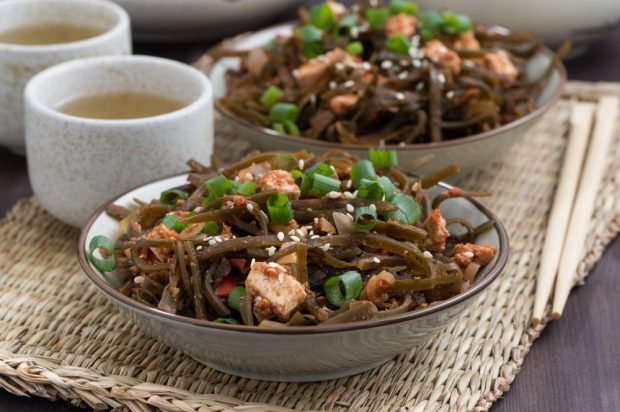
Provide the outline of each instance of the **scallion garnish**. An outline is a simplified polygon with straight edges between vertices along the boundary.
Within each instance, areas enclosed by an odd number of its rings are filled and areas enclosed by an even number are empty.
[[[355,41],[350,43],[346,46],[346,52],[354,56],[359,56],[363,54],[364,50],[363,44],[359,41]]]
[[[276,224],[287,224],[293,217],[293,213],[291,205],[289,200],[287,196],[281,193],[277,193],[269,198],[266,204],[269,216],[272,222]]]
[[[97,235],[91,239],[87,253],[87,258],[93,265],[97,269],[102,272],[112,272],[116,267],[116,258],[114,252],[114,244],[112,240],[103,235]],[[103,259],[95,256],[95,252],[99,250],[101,255],[102,255]],[[102,250],[104,254],[101,254]]]
[[[174,189],[163,191],[160,195],[160,202],[164,204],[173,205],[175,204],[177,199],[185,199],[189,196],[187,192],[180,190]]]
[[[260,98],[260,103],[267,107],[271,107],[275,104],[283,97],[284,93],[282,89],[276,86],[271,85],[264,91]]]
[[[235,186],[234,182],[222,175],[220,175],[208,180],[205,184],[210,194],[216,198],[220,198],[226,195],[231,194]]]
[[[358,187],[358,197],[363,199],[376,200],[383,200],[385,194],[384,190],[382,186],[378,181],[374,180],[366,179],[362,179]]]
[[[179,221],[182,217],[175,215],[166,215],[162,221],[161,224],[162,224],[169,228],[174,230],[179,233],[183,231],[189,225],[180,223]]]
[[[347,27],[349,28],[354,27],[358,25],[358,19],[356,15],[352,14],[344,17],[337,24],[341,27]]]
[[[371,161],[367,160],[359,160],[356,164],[352,166],[350,173],[351,179],[354,185],[357,187],[359,186],[361,180],[364,179],[372,180],[376,179],[376,174],[375,169]]]
[[[390,0],[389,5],[390,11],[393,15],[404,14],[412,15],[416,15],[418,10],[418,6],[414,2],[405,0]]]
[[[212,321],[215,323],[232,324],[236,325],[241,323],[239,321],[233,318],[225,318],[220,317]]]
[[[310,10],[310,23],[314,26],[318,28],[327,30],[331,28],[335,21],[335,17],[330,6],[326,3],[313,6]]]
[[[240,298],[246,294],[246,290],[244,286],[235,286],[231,291],[228,296],[227,301],[227,305],[231,308],[237,311],[240,311]]]
[[[280,123],[275,123],[272,125],[272,129],[276,131],[281,134],[285,134],[284,124]]]
[[[371,28],[378,28],[384,26],[389,17],[389,9],[382,7],[378,8],[371,8],[367,9],[366,14],[366,19],[368,23]]]
[[[292,175],[294,179],[302,179],[300,186],[301,194],[304,195],[308,194],[312,190],[314,182],[314,175],[320,175],[335,178],[335,173],[332,168],[328,165],[324,163],[320,163],[308,169],[303,173],[297,170],[292,171]]]
[[[471,29],[472,25],[471,21],[468,16],[446,11],[442,13],[442,23],[441,28],[444,33],[454,35],[462,33]]]
[[[300,131],[296,124],[295,123],[291,121],[288,121],[284,123],[284,125],[289,135],[296,136],[300,136]]]
[[[220,229],[217,223],[213,221],[209,221],[205,222],[201,232],[210,236],[214,236],[219,234],[220,233]]]
[[[287,122],[296,122],[299,115],[300,110],[298,106],[294,104],[290,103],[276,103],[271,108],[269,116],[269,120],[275,123],[280,123],[284,124]]]
[[[386,45],[387,49],[395,53],[400,54],[407,55],[409,51],[410,43],[408,39],[402,34],[398,33],[387,40]]]
[[[389,212],[385,214],[385,218],[389,220],[394,220],[400,223],[410,225],[416,223],[419,219],[421,215],[421,209],[419,204],[411,197],[402,193],[397,193],[392,200],[392,202],[399,210]]]
[[[356,271],[349,271],[337,276],[330,277],[325,283],[324,286],[325,295],[328,301],[335,307],[340,307],[346,301],[359,298],[361,292],[363,288],[363,282],[360,273]],[[342,293],[342,289],[344,289],[344,294]]]
[[[309,192],[310,193],[319,196],[323,196],[332,191],[339,191],[341,185],[341,181],[337,179],[323,175],[319,174],[314,174],[313,177],[312,187]]]
[[[386,176],[381,176],[377,178],[377,183],[378,183],[382,186],[384,194],[384,200],[389,201],[391,201],[394,196],[395,192],[395,187],[390,178]]]
[[[251,181],[247,181],[242,184],[235,190],[238,195],[247,196],[251,195],[255,193],[257,187],[255,183]]]
[[[354,216],[354,222],[356,231],[361,232],[368,232],[374,228],[376,224],[377,216],[376,209],[366,206],[362,206],[355,209]]]
[[[310,59],[314,58],[324,53],[323,45],[322,47],[321,43],[323,34],[323,31],[315,26],[310,24],[299,28],[295,29],[295,33],[302,41],[302,50],[305,56]]]
[[[394,167],[398,166],[398,156],[395,150],[370,149],[369,153],[372,164],[377,168],[387,168]]]

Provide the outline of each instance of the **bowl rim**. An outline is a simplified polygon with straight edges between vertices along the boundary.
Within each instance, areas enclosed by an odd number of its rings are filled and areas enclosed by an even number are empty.
[[[456,139],[438,142],[418,143],[401,145],[397,144],[386,145],[391,149],[403,151],[410,150],[426,150],[444,148],[481,141],[520,127],[531,122],[541,116],[557,103],[561,97],[568,79],[566,70],[561,60],[555,59],[553,65],[559,76],[559,81],[557,87],[547,102],[526,115],[492,130]],[[220,98],[214,95],[214,105],[218,113],[234,124],[239,125],[270,138],[286,141],[292,140],[296,143],[306,144],[312,147],[320,147],[326,149],[356,150],[365,149],[373,145],[364,146],[347,143],[328,142],[321,140],[303,138],[286,134],[281,134],[271,129],[256,125],[238,117],[220,104]],[[291,26],[296,22],[290,21],[259,30],[242,34],[232,38],[226,39],[209,49],[207,54],[224,46],[234,48],[238,43],[258,34]],[[204,72],[214,84],[211,74],[218,62],[214,62],[207,66]],[[547,47],[543,45],[537,53],[549,57],[553,57],[553,52]],[[493,26],[503,30],[510,31],[500,26]]]
[[[173,322],[180,322],[186,326],[233,332],[268,334],[281,335],[299,335],[331,333],[375,328],[418,319],[456,305],[473,297],[485,289],[501,274],[507,263],[509,255],[509,239],[505,228],[496,215],[476,200],[468,197],[464,199],[471,203],[489,219],[494,221],[494,227],[498,234],[499,242],[499,253],[495,262],[488,270],[487,276],[467,290],[437,304],[422,309],[388,317],[362,321],[322,326],[288,326],[284,328],[262,328],[254,326],[221,324],[205,320],[196,319],[169,313],[156,308],[147,306],[124,295],[102,279],[91,266],[86,256],[86,240],[95,221],[105,212],[106,206],[143,187],[188,175],[188,171],[156,179],[144,184],[139,185],[116,196],[98,208],[89,218],[81,230],[77,248],[78,259],[82,270],[88,278],[108,299],[124,305],[147,316],[159,318],[164,321]],[[448,184],[440,181],[437,186],[447,189],[453,188]]]

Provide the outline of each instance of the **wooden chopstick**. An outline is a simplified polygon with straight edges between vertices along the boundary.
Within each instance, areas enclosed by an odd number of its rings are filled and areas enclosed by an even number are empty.
[[[607,164],[607,156],[619,112],[620,100],[617,96],[605,96],[600,99],[596,115],[595,126],[591,143],[584,167],[570,221],[557,276],[552,309],[552,317],[558,319],[562,314],[569,292],[573,285],[575,272],[583,255],[583,250],[600,184]]]
[[[531,324],[536,325],[540,323],[554,283],[558,269],[561,253],[580,175],[591,130],[595,103],[576,103],[573,107],[570,119],[570,132],[559,182],[548,222],[538,275],[534,308]]]

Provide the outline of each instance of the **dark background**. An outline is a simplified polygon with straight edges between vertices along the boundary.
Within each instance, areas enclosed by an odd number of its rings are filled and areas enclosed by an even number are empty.
[[[493,408],[498,411],[620,411],[620,283],[616,280],[620,274],[620,238],[616,238],[590,276],[585,287],[580,287],[572,293],[562,319],[551,323],[534,345],[523,365],[522,370],[509,391]],[[587,53],[566,63],[570,80],[601,81],[620,81],[620,29],[601,40],[597,41]],[[25,160],[0,147],[0,218],[4,215],[18,199],[32,194],[28,180]],[[190,63],[198,58],[211,43],[201,42],[169,45],[135,44],[133,53],[154,55],[176,59]],[[62,401],[53,403],[39,398],[21,398],[0,390],[0,411],[80,411]],[[282,20],[287,20],[290,16],[283,16]]]

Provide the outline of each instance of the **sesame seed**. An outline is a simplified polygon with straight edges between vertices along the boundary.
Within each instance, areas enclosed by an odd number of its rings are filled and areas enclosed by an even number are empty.
[[[420,183],[417,182],[413,183],[411,188],[412,192],[417,192],[419,188],[419,184]]]
[[[410,61],[409,60],[401,59],[399,62],[400,65],[405,67],[409,65],[410,63]]]
[[[135,277],[134,278],[134,283],[141,284],[144,282],[144,277],[142,276],[137,276]]]
[[[354,86],[355,84],[356,83],[352,80],[350,80],[346,81],[343,85],[344,87],[349,88]]]
[[[352,39],[357,39],[359,36],[359,29],[356,27],[351,27],[349,32]]]
[[[433,256],[429,251],[425,251],[424,250],[423,255],[426,259],[432,259],[433,257]]]
[[[375,211],[376,211],[376,207],[375,204],[370,204],[369,208]]]
[[[291,229],[288,233],[289,236],[291,236],[295,234],[295,232],[296,234],[295,229]]]
[[[349,199],[353,198],[353,194],[352,193],[348,191],[344,191],[343,193],[344,197]]]
[[[355,198],[358,196],[358,190],[356,190],[352,193],[352,197]]]
[[[244,175],[246,181],[247,180],[251,180],[249,181],[253,180],[253,176],[250,172],[246,172],[245,177]]]
[[[395,96],[397,100],[403,100],[405,99],[405,95],[403,93],[399,92],[395,94]]]
[[[391,68],[393,65],[392,61],[388,60],[383,60],[381,64],[381,68],[386,69],[386,70]]]
[[[423,88],[424,90],[425,84],[422,82],[421,82],[416,85],[416,89],[417,91],[421,91]]]
[[[349,213],[346,214],[346,215],[349,219],[353,221],[354,219],[354,217]]]
[[[377,257],[373,257],[373,262],[376,263],[380,263],[380,259]]]
[[[472,258],[474,257],[474,253],[470,251],[467,251],[463,253],[463,257],[464,256],[468,258]]]
[[[215,236],[214,240],[219,243],[223,242],[223,239],[219,236]]]
[[[246,209],[250,212],[252,212],[254,209],[253,205],[250,203],[249,202],[246,206]]]
[[[217,243],[214,239],[212,239],[208,241],[209,245],[213,246],[214,245]]]
[[[355,210],[354,206],[350,204],[347,204],[346,207],[347,211],[351,213],[353,213]]]
[[[438,78],[439,83],[444,84],[446,81],[445,77],[443,73],[438,73],[437,80]]]
[[[332,199],[336,199],[340,197],[340,193],[335,191],[332,191],[328,193],[327,196]]]
[[[329,88],[333,90],[333,89],[337,88],[337,83],[334,81],[330,81],[328,84]]]
[[[406,146],[406,143],[405,142],[401,142],[397,145],[400,147],[402,147]]]
[[[308,234],[309,236],[313,236],[314,235],[314,231],[312,230],[310,230]]]
[[[372,65],[368,62],[363,62],[361,66],[363,70],[367,71],[371,69],[372,67]]]
[[[404,71],[400,73],[399,73],[397,77],[400,79],[404,79],[408,77],[409,76],[409,72],[408,71]]]
[[[327,243],[322,246],[321,245],[321,249],[324,251],[328,251],[329,250],[331,246],[330,243]]]
[[[347,180],[345,184],[346,188],[349,189],[352,187],[352,180]]]
[[[279,266],[274,262],[269,262],[268,265],[273,268],[277,268]]]
[[[345,67],[343,63],[338,62],[338,63],[335,64],[335,66],[336,70],[341,71],[345,69]]]
[[[455,91],[453,90],[451,90],[447,92],[446,95],[447,98],[453,98],[455,94]]]
[[[200,212],[204,211],[204,207],[203,207],[199,206],[201,207],[197,207],[193,210],[194,212],[195,213],[202,213]]]
[[[414,68],[420,68],[422,66],[422,62],[420,60],[414,59],[413,61],[412,59],[412,64]]]
[[[284,281],[284,277],[282,273],[279,273],[278,275],[278,279],[279,283],[282,283]]]
[[[299,159],[298,164],[299,169],[302,170],[304,169],[305,163],[304,159]]]
[[[320,238],[320,235],[313,235],[309,238],[312,239],[316,239]]]
[[[239,180],[239,176],[235,176],[234,180],[235,182],[239,182],[240,178]]]
[[[292,235],[290,237],[293,241],[298,242],[302,241],[301,240],[298,236]]]
[[[268,220],[269,218],[265,212],[261,210],[260,213],[260,214],[264,220]]]
[[[292,72],[293,76],[296,77],[299,75],[299,71],[298,69],[294,69]]]
[[[317,217],[314,218],[314,223],[317,224],[319,223],[319,218]]]
[[[277,238],[279,241],[283,241],[284,240],[284,236],[285,236],[283,232],[279,232],[278,231]]]
[[[196,250],[199,251],[203,249],[203,247],[204,246],[200,245],[196,247]]]
[[[251,261],[251,265],[252,267],[255,263],[257,261],[253,258]]]
[[[269,247],[265,249],[268,253],[269,256],[271,256],[275,253],[276,249],[275,246],[270,246],[272,247]]]

